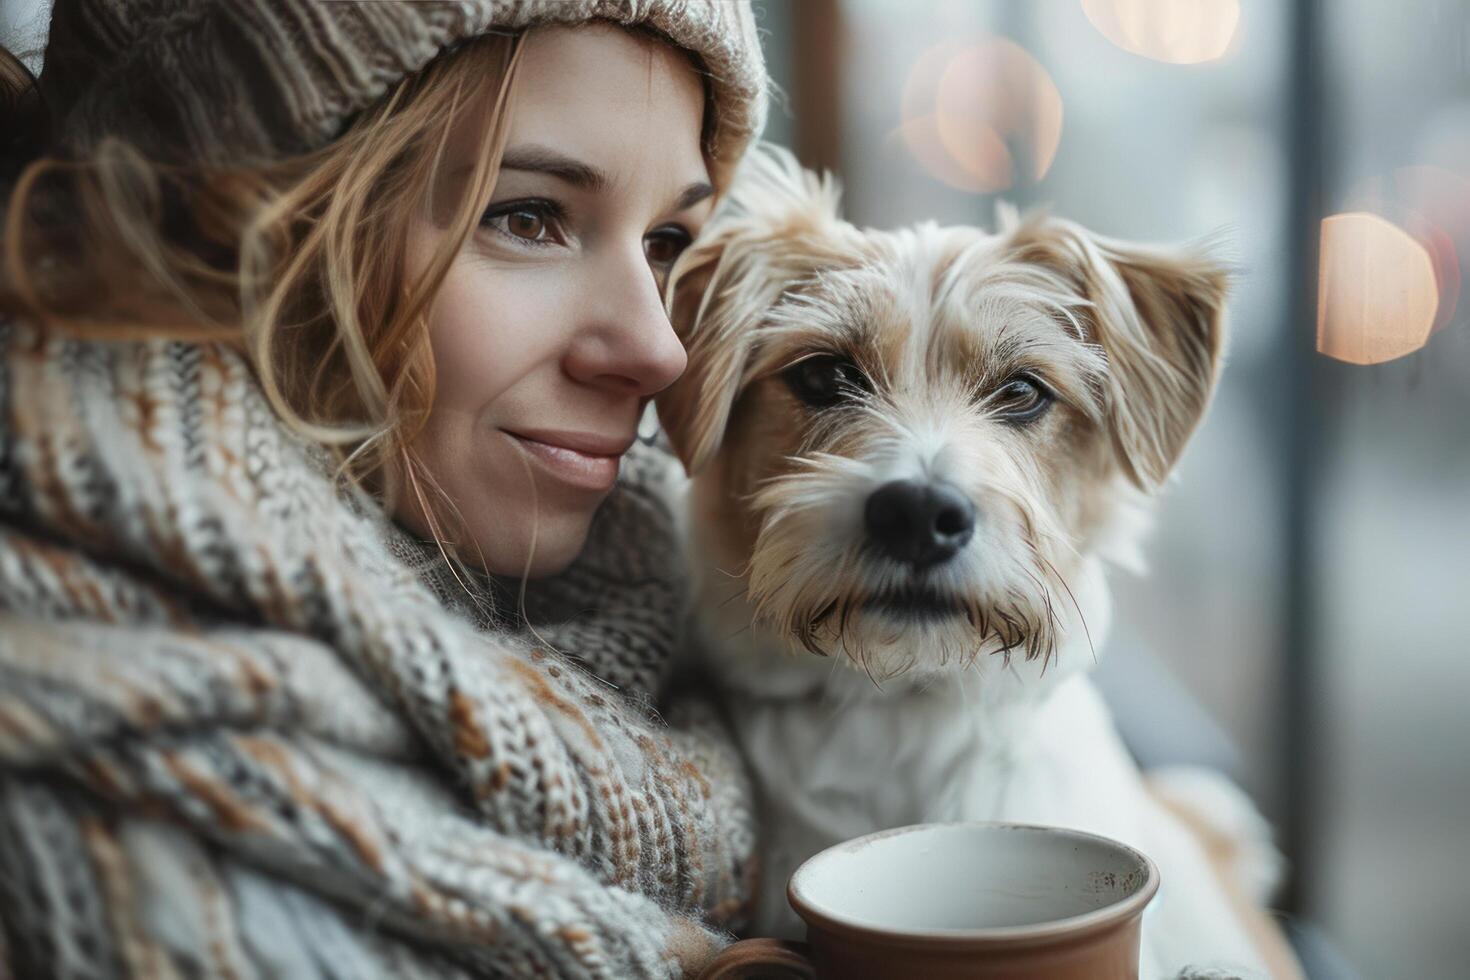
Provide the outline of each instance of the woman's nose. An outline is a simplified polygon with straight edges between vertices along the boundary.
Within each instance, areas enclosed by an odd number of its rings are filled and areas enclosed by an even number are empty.
[[[575,380],[611,388],[639,397],[650,397],[672,384],[682,374],[687,362],[686,354],[665,313],[660,283],[643,255],[641,241],[634,260],[625,252],[596,265],[583,288],[583,324],[577,332],[566,359],[566,370]]]

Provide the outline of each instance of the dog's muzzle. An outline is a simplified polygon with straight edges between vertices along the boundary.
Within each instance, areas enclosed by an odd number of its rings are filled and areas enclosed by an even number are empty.
[[[870,495],[865,506],[865,523],[869,541],[885,556],[919,571],[950,561],[971,539],[974,532],[976,513],[973,503],[955,487],[943,481],[922,482],[907,480],[896,480],[884,484]]]

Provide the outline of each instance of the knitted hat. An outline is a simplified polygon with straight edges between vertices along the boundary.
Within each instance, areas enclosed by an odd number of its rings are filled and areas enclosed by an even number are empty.
[[[83,153],[106,135],[120,135],[156,159],[241,164],[295,155],[324,145],[340,134],[351,117],[456,42],[492,31],[513,31],[546,24],[574,24],[596,19],[653,30],[698,57],[709,80],[715,122],[707,148],[720,183],[764,124],[766,75],[749,0],[462,0],[458,2],[386,2],[382,0],[56,0],[40,84],[66,149]]]

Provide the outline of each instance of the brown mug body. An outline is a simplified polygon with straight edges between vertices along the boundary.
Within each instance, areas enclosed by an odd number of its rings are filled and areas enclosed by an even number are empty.
[[[970,823],[917,825],[870,835],[828,849],[802,865],[788,884],[788,900],[807,925],[806,943],[754,938],[730,946],[700,976],[700,980],[913,980],[1137,980],[1142,912],[1159,888],[1158,870],[1145,855],[1112,840],[1076,831],[1028,825]],[[982,868],[988,861],[963,853],[968,847],[1003,848],[1014,845],[1018,853],[1005,856],[991,883],[983,875],[965,881],[966,859]],[[937,896],[942,914],[931,928],[912,907]],[[864,860],[896,845],[912,850],[912,861],[895,851],[884,860]],[[974,896],[976,924],[966,928],[967,896]],[[1036,916],[1050,908],[1073,912],[1056,917]],[[933,879],[925,880],[924,861],[935,862]],[[1028,860],[1035,861],[1036,881],[1026,879]],[[884,900],[894,906],[888,919],[881,914]],[[864,902],[864,889],[883,898]]]

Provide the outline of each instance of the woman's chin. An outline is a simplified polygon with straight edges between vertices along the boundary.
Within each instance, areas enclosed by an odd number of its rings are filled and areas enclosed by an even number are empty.
[[[534,523],[530,516],[515,526],[488,528],[474,535],[479,547],[479,555],[472,550],[463,557],[474,564],[483,553],[484,570],[495,576],[517,578],[524,576],[535,579],[555,575],[567,569],[577,558],[585,546],[592,518],[592,513],[553,515],[542,513]]]

